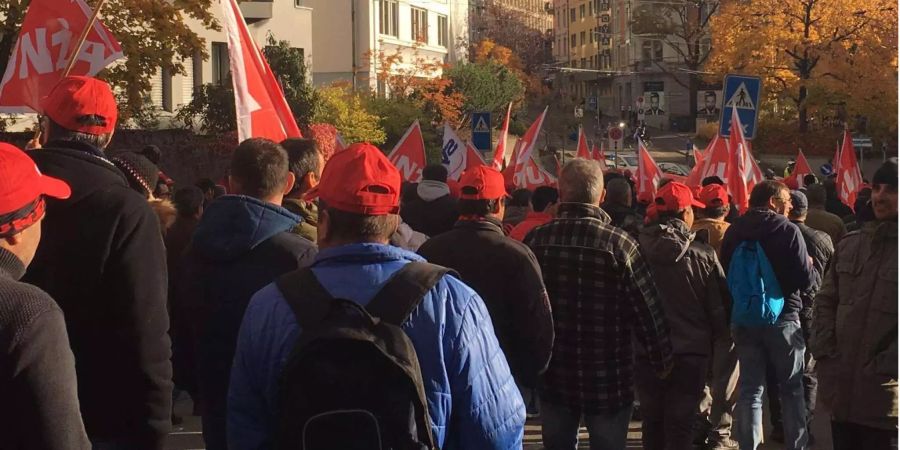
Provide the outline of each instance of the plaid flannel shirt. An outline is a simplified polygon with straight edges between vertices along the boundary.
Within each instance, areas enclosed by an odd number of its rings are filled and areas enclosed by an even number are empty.
[[[587,415],[616,411],[633,402],[633,334],[646,350],[650,364],[659,373],[666,373],[672,366],[672,348],[657,289],[636,242],[624,231],[610,225],[610,217],[598,206],[578,203],[562,203],[556,219],[533,230],[524,240],[539,260],[552,308],[556,337],[550,364],[542,379],[541,390],[542,400],[576,409]]]

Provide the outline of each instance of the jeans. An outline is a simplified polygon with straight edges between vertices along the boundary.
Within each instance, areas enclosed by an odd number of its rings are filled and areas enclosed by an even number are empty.
[[[855,450],[859,449],[874,450],[898,450],[897,430],[890,430],[878,429],[848,422],[833,422],[831,424],[833,444],[833,450]]]
[[[578,443],[578,430],[583,415],[579,411],[573,410],[565,406],[549,403],[541,398],[542,432],[543,442],[545,450],[575,450]],[[628,405],[620,410],[607,414],[585,416],[584,421],[588,430],[591,450],[624,450],[626,445],[628,428],[632,413],[633,405]]]
[[[755,450],[762,438],[762,397],[766,380],[766,369],[768,365],[773,365],[781,393],[782,411],[786,450],[804,449],[807,444],[806,407],[805,403],[802,377],[804,366],[805,343],[799,321],[778,322],[773,326],[753,327],[732,326],[732,333],[740,364],[739,393],[736,410],[736,421],[734,429],[741,450]]]
[[[712,427],[709,433],[709,439],[712,444],[724,443],[732,437],[733,412],[735,407],[737,386],[739,376],[738,369],[738,359],[732,340],[723,340],[714,342],[712,364],[712,378],[710,382],[710,402],[709,421]]]
[[[817,388],[818,382],[815,367],[816,367],[815,360],[810,352],[806,350],[804,357],[803,384],[807,415],[806,422],[808,431],[813,418],[813,414],[815,409]],[[777,378],[773,365],[767,366],[767,396],[769,401],[770,417],[770,421],[773,429],[783,429],[781,413],[780,390],[778,386]],[[808,340],[810,336],[811,325],[810,320],[805,318],[812,317],[809,313],[802,313],[800,321],[804,339]]]
[[[635,379],[639,396],[643,421],[642,429],[643,450],[693,450],[693,426],[698,413],[698,407],[704,395],[704,388],[709,358],[701,355],[675,355],[673,369],[667,379],[659,379],[647,362],[638,360],[635,366]]]

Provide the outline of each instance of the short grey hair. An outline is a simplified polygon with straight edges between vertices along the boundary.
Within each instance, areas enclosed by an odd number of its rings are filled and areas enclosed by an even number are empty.
[[[560,202],[598,204],[604,191],[604,177],[599,162],[578,158],[572,160],[565,164],[561,171],[559,179]]]

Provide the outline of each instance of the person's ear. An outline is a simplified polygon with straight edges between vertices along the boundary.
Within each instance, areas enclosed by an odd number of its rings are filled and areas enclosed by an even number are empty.
[[[307,172],[300,181],[302,190],[306,191],[310,190],[316,187],[319,183],[319,178],[312,172]]]
[[[286,195],[290,193],[294,188],[296,182],[296,178],[293,172],[288,171],[285,181],[285,185],[283,187],[283,194]]]
[[[604,203],[606,195],[607,192],[605,188],[601,191],[600,198],[598,204],[598,206]]]

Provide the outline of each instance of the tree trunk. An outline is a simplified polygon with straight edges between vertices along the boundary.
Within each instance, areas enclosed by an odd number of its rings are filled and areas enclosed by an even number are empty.
[[[805,101],[807,97],[807,88],[805,84],[801,84],[799,92],[798,100],[799,130],[802,133],[806,133],[808,129],[807,108]]]
[[[696,118],[697,114],[698,106],[697,95],[699,88],[699,78],[698,74],[691,72],[689,75],[689,108],[690,114],[692,118]],[[691,128],[696,128],[696,119],[690,122],[695,125]]]

